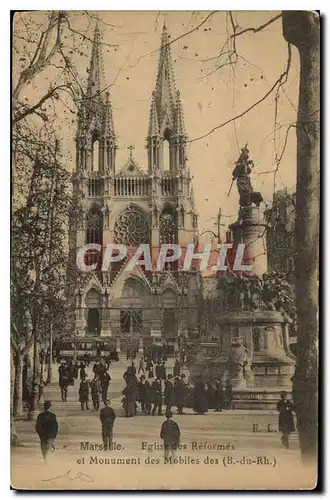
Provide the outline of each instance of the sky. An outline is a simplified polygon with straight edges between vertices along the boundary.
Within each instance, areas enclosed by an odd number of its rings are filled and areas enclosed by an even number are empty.
[[[98,17],[104,44],[103,54],[106,82],[110,87],[115,129],[118,140],[116,171],[120,170],[129,155],[128,145],[134,144],[133,156],[142,168],[147,171],[147,153],[145,147],[148,125],[151,94],[155,86],[161,34],[165,21],[172,40],[171,48],[176,88],[180,90],[186,130],[189,137],[188,152],[188,165],[192,174],[200,232],[210,229],[215,230],[215,218],[219,207],[224,215],[222,223],[227,224],[236,221],[238,209],[237,187],[233,185],[229,196],[232,170],[242,148],[247,142],[251,158],[255,164],[252,179],[254,190],[261,191],[267,205],[271,202],[274,191],[286,187],[293,192],[296,180],[296,143],[295,128],[289,129],[285,150],[277,174],[264,172],[274,171],[276,164],[275,157],[281,153],[289,124],[296,122],[299,82],[299,58],[294,47],[289,75],[279,94],[276,120],[274,93],[240,119],[210,133],[214,127],[241,113],[261,98],[273,85],[286,66],[288,50],[283,36],[280,18],[259,33],[247,32],[236,39],[236,50],[239,57],[235,66],[225,64],[225,56],[220,61],[218,56],[231,30],[229,14],[224,11],[211,12],[107,11],[89,12],[89,16],[83,12],[71,12],[72,27],[92,38],[95,25],[94,17]],[[279,13],[275,11],[251,12],[232,12],[238,30],[261,25]],[[74,169],[74,137],[76,126],[73,119],[70,128],[58,112],[63,146],[69,169]],[[84,41],[83,54],[74,61],[82,78],[87,80],[91,44]],[[40,88],[47,84],[42,74],[38,82]],[[28,14],[42,17],[44,13],[37,12]]]

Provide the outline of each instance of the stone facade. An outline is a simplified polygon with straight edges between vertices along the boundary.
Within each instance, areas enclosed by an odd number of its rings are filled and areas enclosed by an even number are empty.
[[[268,260],[268,265],[269,271],[285,272],[290,280],[294,282],[295,242],[295,195],[290,193],[285,189],[274,193],[272,206],[265,212],[265,217],[268,222],[267,240]]]
[[[181,97],[175,86],[169,40],[170,36],[164,25],[155,88],[151,99],[147,145],[147,169],[141,168],[134,159],[132,145],[126,163],[116,172],[116,141],[112,108],[103,69],[101,36],[98,26],[95,30],[87,88],[79,113],[78,128],[76,138],[76,170],[72,178],[74,200],[70,225],[70,248],[71,258],[70,295],[74,329],[77,336],[100,336],[112,343],[118,350],[129,345],[133,348],[142,349],[143,344],[167,340],[176,344],[178,332],[187,330],[193,334],[197,328],[196,292],[198,287],[197,280],[197,271],[180,272],[177,266],[170,265],[162,272],[152,272],[139,265],[131,272],[125,270],[126,261],[111,264],[106,271],[102,271],[102,259],[107,244],[114,243],[126,245],[134,252],[141,244],[149,244],[153,266],[157,262],[160,244],[165,243],[178,243],[182,248],[191,243],[197,243],[197,220],[190,171],[187,164],[186,149],[187,136],[185,132]],[[87,264],[98,264],[93,272],[84,273],[76,270],[75,263],[78,250],[88,243],[96,243],[102,246],[102,255],[86,254]]]

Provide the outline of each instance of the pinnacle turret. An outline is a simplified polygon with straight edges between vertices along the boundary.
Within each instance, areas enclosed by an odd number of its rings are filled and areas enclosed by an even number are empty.
[[[176,100],[176,121],[175,119],[176,132],[178,136],[186,136],[185,128],[184,124],[184,120],[182,104],[179,91],[177,91]]]
[[[155,97],[155,92],[153,92],[152,96],[150,112],[149,121],[148,137],[154,137],[159,135],[159,126],[158,121],[156,104]]]

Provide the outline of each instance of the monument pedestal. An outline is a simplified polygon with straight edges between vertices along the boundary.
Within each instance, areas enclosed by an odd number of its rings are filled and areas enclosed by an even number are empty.
[[[266,245],[267,225],[264,219],[264,214],[262,209],[254,205],[241,207],[239,211],[238,220],[229,226],[229,228],[233,234],[234,244],[236,248],[239,243],[245,243],[245,248],[243,260],[243,265],[252,265],[252,273],[256,275],[261,276],[267,272],[267,249]]]
[[[201,376],[212,383],[221,378],[225,387],[228,377],[233,390],[233,403],[237,409],[275,409],[280,396],[280,392],[285,390],[290,394],[292,385],[291,378],[294,374],[295,364],[294,357],[289,349],[288,336],[285,320],[279,311],[238,311],[222,315],[218,321],[221,332],[221,342],[203,343],[199,352],[190,363],[189,368],[192,381]],[[233,338],[241,338],[243,346],[247,349],[248,364],[243,368],[243,377],[230,376],[227,371],[228,363],[232,356],[231,349]]]

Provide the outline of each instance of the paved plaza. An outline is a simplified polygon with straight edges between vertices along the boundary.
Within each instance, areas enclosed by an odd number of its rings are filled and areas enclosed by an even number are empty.
[[[81,411],[78,399],[78,382],[69,388],[67,403],[61,402],[57,378],[57,364],[53,368],[53,383],[45,388],[44,399],[52,400],[52,408],[58,417],[59,429],[55,451],[49,454],[47,463],[43,463],[40,452],[39,439],[34,429],[35,423],[24,420],[17,421],[17,429],[22,446],[12,449],[12,486],[21,488],[74,489],[160,489],[200,489],[262,488],[262,483],[275,489],[313,486],[312,473],[301,466],[297,432],[291,434],[289,450],[283,449],[277,429],[277,412],[229,410],[219,413],[211,411],[205,415],[195,415],[191,409],[185,409],[185,415],[174,417],[181,429],[181,448],[177,453],[173,463],[164,464],[163,453],[161,449],[160,428],[165,417],[138,415],[132,418],[125,418],[121,403],[124,382],[123,375],[127,362],[122,358],[111,365],[112,381],[108,394],[117,416],[114,427],[114,450],[107,452],[96,449],[102,444],[99,412],[91,410]],[[88,376],[93,375],[90,365]]]

